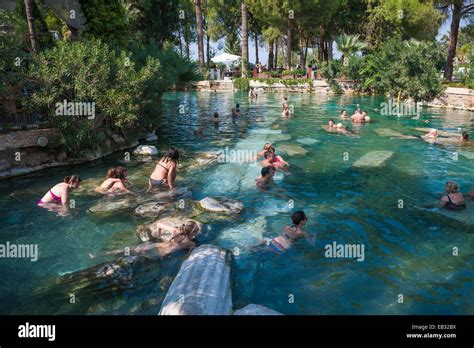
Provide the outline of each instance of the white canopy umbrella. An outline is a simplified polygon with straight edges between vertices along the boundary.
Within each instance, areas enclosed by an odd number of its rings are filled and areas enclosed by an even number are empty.
[[[235,55],[227,53],[223,53],[221,54],[216,56],[212,58],[211,59],[212,62],[217,63],[222,63],[227,65],[232,63],[240,59],[240,56]]]

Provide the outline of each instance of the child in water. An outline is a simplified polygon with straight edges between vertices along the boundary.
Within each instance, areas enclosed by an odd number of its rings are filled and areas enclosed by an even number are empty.
[[[107,172],[106,179],[100,186],[95,189],[96,192],[103,193],[124,193],[135,194],[126,188],[125,183],[129,183],[128,178],[127,180],[128,173],[127,169],[123,167],[118,167],[114,168],[110,168]]]
[[[283,234],[270,240],[267,245],[272,251],[278,254],[282,254],[286,252],[291,246],[293,242],[297,239],[301,237],[310,238],[307,232],[303,231],[303,228],[307,222],[308,219],[303,211],[297,211],[291,215],[292,225],[285,227]],[[314,244],[314,238],[308,240],[310,244]]]

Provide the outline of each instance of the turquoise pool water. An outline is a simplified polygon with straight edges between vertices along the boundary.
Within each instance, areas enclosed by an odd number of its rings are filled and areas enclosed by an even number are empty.
[[[238,93],[166,93],[156,145],[161,152],[171,145],[184,150],[184,158],[179,169],[177,185],[191,188],[194,200],[209,196],[226,196],[242,201],[246,209],[237,219],[207,224],[198,242],[218,244],[241,252],[235,256],[232,275],[234,309],[253,303],[263,304],[286,314],[473,314],[474,248],[474,226],[429,210],[419,210],[415,206],[432,204],[442,191],[446,180],[456,180],[464,192],[474,188],[474,161],[460,154],[457,159],[452,155],[459,150],[474,152],[474,148],[432,145],[420,140],[391,139],[377,134],[376,129],[387,129],[406,134],[421,134],[413,128],[428,127],[449,130],[465,129],[474,134],[474,113],[453,110],[423,109],[419,120],[408,116],[383,116],[377,113],[383,99],[364,97],[318,97],[300,94],[289,94],[289,102],[294,108],[294,118],[287,120],[280,117],[281,105],[278,94],[266,94],[249,104],[246,95]],[[168,289],[187,253],[178,253],[159,261],[142,262],[127,270],[122,280],[100,281],[84,273],[66,281],[62,275],[95,266],[113,258],[91,258],[87,255],[138,244],[134,229],[147,221],[136,217],[131,212],[100,218],[86,211],[100,199],[84,190],[73,194],[76,206],[71,215],[62,217],[37,207],[34,202],[66,174],[77,173],[90,183],[103,177],[107,168],[121,163],[125,154],[117,153],[108,158],[74,167],[50,169],[24,176],[0,181],[0,243],[38,244],[40,258],[35,263],[25,259],[0,259],[0,314],[156,314]],[[191,169],[190,164],[199,153],[224,149],[259,150],[266,141],[274,142],[275,148],[298,145],[308,152],[284,157],[291,164],[291,175],[277,175],[276,183],[290,199],[279,198],[256,191],[254,181],[261,169],[257,163],[218,163],[199,169]],[[277,236],[290,221],[291,212],[302,209],[309,216],[307,230],[317,238],[314,246],[300,239],[286,256],[277,256],[253,248],[261,239]],[[327,133],[320,127],[330,118],[337,119],[341,108],[346,108],[350,115],[358,104],[368,111],[374,122],[356,129],[357,138]],[[333,243],[365,244],[365,260],[360,262],[350,258],[325,258],[324,246]],[[380,150],[394,153],[382,168],[354,169],[351,165],[366,153]],[[136,191],[142,192],[153,163],[134,163],[128,169]],[[230,109],[239,102],[243,113],[235,122],[230,118]],[[219,111],[222,119],[219,124],[208,123],[213,111]],[[203,126],[203,135],[195,138],[193,131]],[[453,256],[453,247],[459,248],[458,256]],[[403,208],[398,208],[399,200],[403,200]],[[71,294],[75,295],[75,303],[71,303]],[[404,303],[397,302],[402,294]]]

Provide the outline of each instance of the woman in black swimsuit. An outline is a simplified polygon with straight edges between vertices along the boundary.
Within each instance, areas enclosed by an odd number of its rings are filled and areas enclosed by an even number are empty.
[[[176,176],[176,168],[178,163],[179,157],[179,151],[174,148],[170,148],[166,154],[160,159],[156,166],[154,171],[151,175],[149,179],[149,183],[148,188],[146,192],[148,192],[155,186],[168,185],[169,189],[174,189],[174,183]]]
[[[466,208],[466,203],[465,205],[464,197],[462,193],[458,192],[458,186],[455,182],[449,181],[446,184],[446,195],[441,198],[441,204],[443,208],[451,210],[461,210]]]

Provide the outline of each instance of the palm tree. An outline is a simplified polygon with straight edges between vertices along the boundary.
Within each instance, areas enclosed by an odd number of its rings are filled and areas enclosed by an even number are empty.
[[[32,12],[31,4],[31,0],[24,0],[24,2],[26,14],[28,24],[30,40],[31,41],[32,49],[33,53],[36,53],[36,41],[34,29],[34,20]]]
[[[366,44],[359,40],[359,35],[342,35],[335,39],[339,51],[343,54],[344,64],[347,65],[350,55],[366,48]]]
[[[242,0],[241,4],[242,22],[242,47],[241,51],[242,55],[242,76],[245,77],[247,76],[247,71],[249,58],[248,47],[248,11],[247,6],[244,0]]]
[[[454,59],[456,55],[457,44],[461,18],[468,17],[474,13],[474,0],[444,0],[440,1],[437,1],[437,7],[445,13],[450,11],[452,15],[451,20],[449,38],[449,42],[447,60],[446,67],[444,73],[444,78],[448,81],[452,81],[453,71]]]
[[[197,29],[198,37],[198,46],[199,66],[202,74],[204,74],[205,66],[204,56],[203,37],[202,11],[201,8],[201,0],[194,0],[196,16]]]

